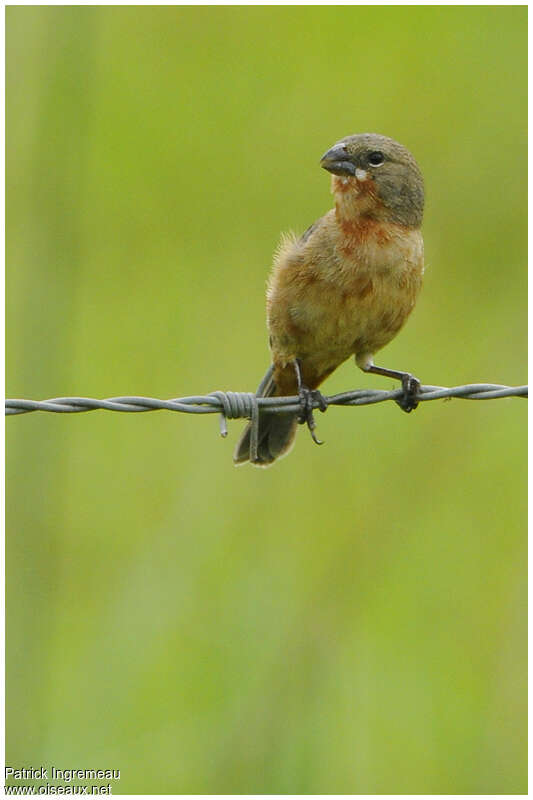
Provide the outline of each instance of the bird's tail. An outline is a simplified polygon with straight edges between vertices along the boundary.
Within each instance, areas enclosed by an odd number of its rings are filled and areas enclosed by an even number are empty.
[[[235,464],[239,465],[249,461],[256,466],[267,467],[290,450],[294,440],[298,424],[298,415],[293,413],[269,413],[260,411],[258,423],[258,439],[257,454],[254,459],[250,451],[252,422],[247,425],[236,447],[233,458]],[[272,376],[273,370],[271,366],[263,379],[256,393],[257,397],[267,397],[276,396],[277,388]]]

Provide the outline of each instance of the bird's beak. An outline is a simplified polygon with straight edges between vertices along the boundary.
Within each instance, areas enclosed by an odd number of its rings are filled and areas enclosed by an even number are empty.
[[[323,155],[320,161],[320,166],[333,174],[341,176],[355,176],[356,170],[355,166],[349,159],[349,155],[343,143],[335,145]]]

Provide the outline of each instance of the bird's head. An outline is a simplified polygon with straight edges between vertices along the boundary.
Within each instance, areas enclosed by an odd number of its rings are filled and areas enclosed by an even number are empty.
[[[358,197],[362,200],[366,198],[360,209],[366,213],[378,212],[392,221],[410,227],[419,227],[422,221],[424,201],[424,188],[422,175],[414,158],[408,150],[393,139],[377,134],[364,133],[345,137],[330,148],[321,159],[320,164],[326,170],[333,174],[333,191],[335,195],[352,195],[354,200]]]

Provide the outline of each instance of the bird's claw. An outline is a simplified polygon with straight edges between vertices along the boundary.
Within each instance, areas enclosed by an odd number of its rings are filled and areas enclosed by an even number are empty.
[[[323,413],[327,408],[327,402],[323,395],[317,390],[310,390],[303,386],[299,387],[299,396],[301,411],[298,417],[299,424],[307,424],[309,431],[314,442],[318,445],[322,445],[324,442],[318,439],[315,433],[316,424],[314,418],[314,402],[318,403],[318,407]]]
[[[408,413],[417,408],[419,402],[417,398],[420,387],[420,382],[417,378],[407,372],[402,378],[403,395],[395,401],[401,409]]]

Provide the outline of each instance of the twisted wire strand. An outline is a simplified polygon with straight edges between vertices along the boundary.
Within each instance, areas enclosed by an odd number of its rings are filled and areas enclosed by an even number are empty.
[[[216,391],[206,395],[198,395],[165,400],[146,397],[128,396],[99,399],[79,397],[62,397],[39,401],[23,399],[5,399],[5,416],[43,411],[55,413],[81,413],[99,409],[123,412],[144,412],[160,410],[200,414],[220,413],[221,417],[221,435],[227,435],[226,419],[246,418],[256,422],[260,410],[272,413],[295,412],[301,411],[300,397],[259,397],[254,393]],[[440,386],[425,385],[420,387],[417,398],[421,402],[451,398],[474,400],[485,400],[510,397],[528,397],[528,386],[505,386],[497,384],[470,384],[448,388]],[[388,390],[359,389],[324,398],[328,406],[362,406],[398,399],[404,394],[402,389]],[[314,398],[312,407],[319,408],[319,402]],[[251,443],[251,447],[257,447],[257,441]],[[252,431],[258,427],[253,424]]]

